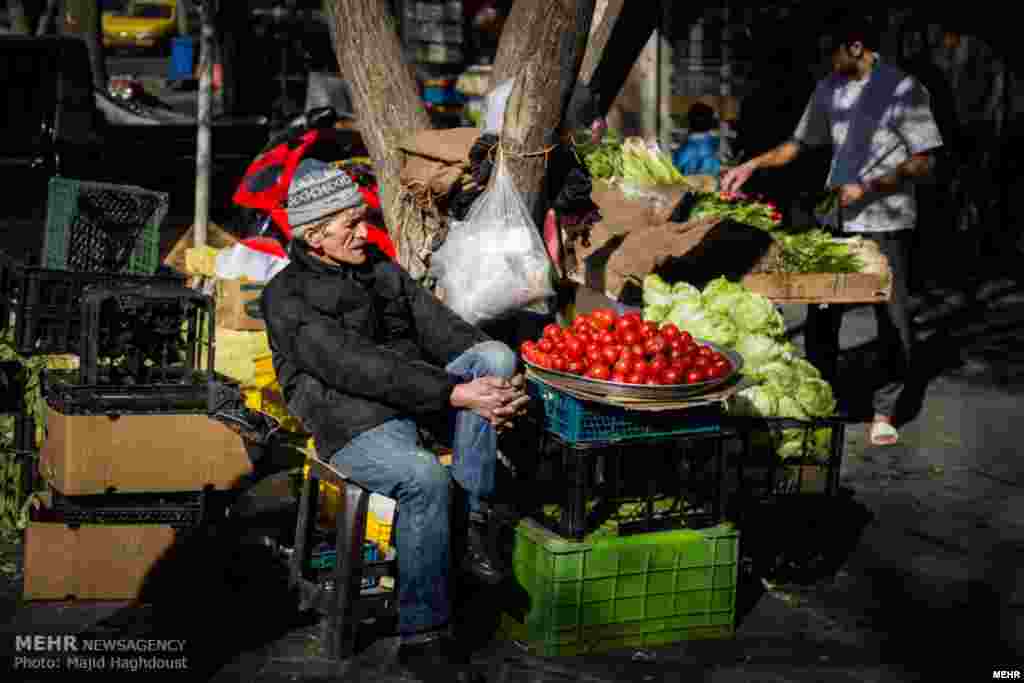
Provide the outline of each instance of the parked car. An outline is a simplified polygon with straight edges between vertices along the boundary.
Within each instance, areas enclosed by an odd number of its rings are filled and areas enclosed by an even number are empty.
[[[176,0],[136,0],[131,2],[120,12],[105,12],[102,16],[102,28],[104,45],[109,48],[163,48],[178,31],[177,4]]]

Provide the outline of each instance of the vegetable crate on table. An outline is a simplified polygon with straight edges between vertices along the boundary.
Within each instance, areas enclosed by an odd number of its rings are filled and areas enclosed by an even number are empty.
[[[734,633],[739,533],[726,524],[703,530],[677,530],[589,542],[570,542],[526,519],[516,527],[512,552],[514,579],[528,598],[505,608],[502,626],[505,636],[521,641],[534,654],[542,656],[580,655],[623,648],[654,647],[686,640],[731,637]]]
[[[138,285],[150,283],[183,284],[181,278],[96,272],[77,272],[24,265],[0,252],[0,333],[13,325],[15,351],[24,356],[51,354],[78,353],[82,335],[82,298],[85,288],[90,285],[102,285],[115,282]]]

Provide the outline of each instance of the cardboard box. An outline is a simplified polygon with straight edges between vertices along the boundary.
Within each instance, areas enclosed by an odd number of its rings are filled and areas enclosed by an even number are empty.
[[[175,541],[176,533],[172,527],[161,525],[84,525],[75,529],[59,523],[31,522],[26,529],[23,598],[27,600],[62,600],[72,597],[79,599],[134,599],[138,597],[148,574]]]
[[[194,247],[194,226],[191,226],[179,239],[174,245],[163,262],[167,266],[171,267],[183,274],[188,274],[185,263],[185,253],[187,249]],[[208,222],[206,244],[211,247],[219,249],[232,246],[239,240],[212,222]]]
[[[216,326],[227,329],[245,331],[261,331],[266,329],[259,306],[262,293],[265,283],[251,282],[244,282],[240,280],[216,280]]]
[[[198,491],[209,485],[220,491],[235,487],[241,478],[252,473],[252,465],[242,438],[226,426],[204,415],[171,415],[71,416],[48,409],[47,437],[40,451],[40,474],[59,491],[66,495],[100,494],[111,490],[124,493]]]

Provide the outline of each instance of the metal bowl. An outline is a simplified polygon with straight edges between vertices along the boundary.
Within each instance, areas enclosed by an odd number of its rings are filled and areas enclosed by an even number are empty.
[[[537,375],[543,379],[548,379],[571,390],[594,393],[623,398],[658,401],[669,401],[703,395],[734,380],[739,374],[743,366],[743,358],[734,351],[699,338],[694,338],[695,343],[708,346],[729,359],[733,371],[724,377],[693,384],[659,385],[639,385],[592,379],[569,373],[539,367],[524,358],[524,363]]]

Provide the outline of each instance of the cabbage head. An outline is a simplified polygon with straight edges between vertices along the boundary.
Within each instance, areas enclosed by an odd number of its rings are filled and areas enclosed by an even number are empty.
[[[707,313],[698,302],[686,301],[681,301],[673,304],[671,310],[668,315],[668,320],[674,324],[681,330],[687,331],[694,334],[690,328],[706,317]]]
[[[735,344],[735,349],[744,359],[743,374],[752,376],[756,376],[762,366],[777,360],[781,357],[781,348],[779,344],[768,336],[756,334],[745,334],[741,332]]]
[[[782,431],[776,453],[781,460],[793,459],[807,459],[816,462],[826,462],[830,454],[831,442],[831,428],[826,427],[817,429],[810,433],[803,429],[787,429]]]
[[[835,412],[836,404],[831,387],[825,380],[811,378],[802,378],[795,395],[796,400],[808,415],[815,417],[829,417]]]
[[[790,361],[790,366],[795,373],[802,378],[806,378],[821,379],[821,373],[816,367],[806,360],[802,358],[795,358]]]
[[[749,293],[747,289],[739,283],[731,281],[724,277],[718,277],[707,284],[701,294],[703,304],[709,311],[731,315],[739,300],[746,297]]]
[[[738,338],[739,332],[736,326],[728,316],[718,313],[707,313],[702,318],[692,321],[687,331],[694,337],[727,347],[733,347]]]
[[[669,306],[673,303],[672,291],[672,287],[659,276],[655,274],[649,274],[643,279],[642,288],[642,297],[644,305]]]
[[[761,334],[773,338],[781,336],[785,331],[785,323],[776,306],[767,298],[759,294],[747,292],[744,296],[735,299],[731,314],[740,329],[746,332]]]
[[[659,324],[667,318],[671,309],[671,305],[657,305],[652,304],[644,306],[642,316],[645,321],[653,321],[659,323]]]
[[[741,417],[772,417],[777,414],[779,394],[777,389],[768,385],[756,385],[742,390],[733,397],[729,405],[731,414]]]
[[[777,417],[785,418],[804,421],[809,421],[810,417],[802,406],[792,394],[781,394],[779,398]]]
[[[754,378],[776,387],[783,393],[794,394],[800,383],[800,376],[791,368],[790,364],[782,360],[775,360],[762,365],[751,374]]]
[[[673,303],[684,301],[689,301],[698,304],[702,304],[702,298],[700,290],[691,284],[683,281],[672,284],[672,297]]]

